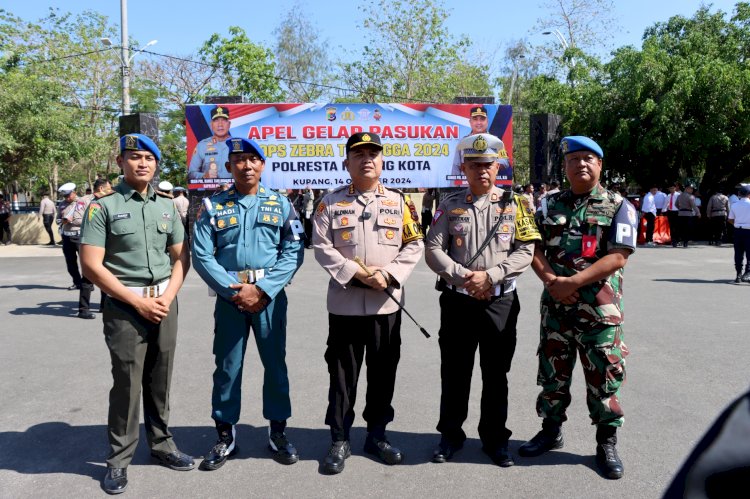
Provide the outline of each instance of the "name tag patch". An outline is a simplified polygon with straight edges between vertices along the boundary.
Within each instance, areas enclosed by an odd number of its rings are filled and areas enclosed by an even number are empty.
[[[113,216],[113,221],[116,221],[126,219],[130,219],[132,216],[130,212],[126,213],[122,213],[116,214]]]

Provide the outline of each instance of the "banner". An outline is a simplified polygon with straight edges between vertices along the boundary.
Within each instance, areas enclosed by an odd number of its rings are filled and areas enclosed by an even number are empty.
[[[399,188],[438,188],[464,185],[456,151],[460,139],[472,133],[469,118],[471,104],[380,104],[345,103],[318,104],[308,103],[286,104],[263,104],[191,105],[186,108],[188,183],[190,189],[212,189],[232,179],[225,165],[228,159],[228,149],[224,143],[230,136],[251,138],[260,144],[267,159],[261,181],[272,189],[335,188],[349,183],[349,176],[345,166],[345,142],[350,135],[364,131],[380,134],[383,145],[384,164],[381,180],[384,185]],[[502,139],[508,158],[502,158],[497,185],[512,185],[512,108],[506,105],[483,105],[487,113],[488,132]]]

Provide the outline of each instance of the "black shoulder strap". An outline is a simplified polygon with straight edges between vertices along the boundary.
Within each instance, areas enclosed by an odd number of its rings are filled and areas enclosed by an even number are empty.
[[[477,259],[491,242],[495,234],[503,219],[501,215],[491,230],[488,234],[486,238],[480,246],[477,251],[463,266],[468,267]],[[505,190],[503,194],[501,201],[501,207],[503,208],[503,212],[507,204],[511,199],[512,195],[510,190]]]

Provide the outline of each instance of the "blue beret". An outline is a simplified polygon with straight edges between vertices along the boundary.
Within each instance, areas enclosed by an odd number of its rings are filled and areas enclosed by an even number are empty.
[[[142,150],[151,152],[158,162],[161,160],[161,154],[159,149],[155,142],[145,135],[136,133],[124,135],[120,139],[120,146],[121,154],[127,150]]]
[[[229,149],[229,154],[236,153],[252,153],[257,154],[264,162],[266,159],[261,147],[253,140],[245,138],[240,138],[234,137],[224,141]]]
[[[560,147],[563,155],[579,151],[591,151],[601,158],[605,157],[604,156],[602,149],[596,142],[589,138],[584,136],[567,136],[562,139]]]

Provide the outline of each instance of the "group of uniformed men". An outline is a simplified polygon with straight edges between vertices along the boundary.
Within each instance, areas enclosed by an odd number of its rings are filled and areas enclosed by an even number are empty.
[[[400,332],[406,281],[424,252],[428,266],[439,276],[440,301],[441,399],[438,427],[441,437],[431,460],[440,464],[453,458],[467,437],[461,427],[466,419],[475,351],[479,349],[483,383],[479,432],[484,451],[499,467],[514,465],[509,447],[507,374],[514,354],[519,304],[515,281],[530,265],[545,284],[541,308],[537,413],[543,418],[542,431],[518,449],[522,456],[535,456],[563,446],[561,427],[570,398],[571,375],[578,354],[584,367],[590,416],[597,429],[596,463],[607,478],[621,478],[624,469],[616,451],[616,430],[624,421],[618,393],[625,376],[622,325],[622,270],[635,247],[636,211],[625,199],[599,186],[603,152],[592,139],[566,136],[562,144],[570,189],[551,196],[540,228],[524,198],[494,186],[504,151],[502,140],[483,132],[463,138],[459,146],[468,187],[446,198],[436,210],[426,243],[410,196],[382,185],[383,147],[377,134],[365,132],[353,135],[346,141],[346,167],[352,183],[326,195],[314,213],[312,241],[315,258],[330,276],[327,299],[329,330],[325,357],[330,377],[326,424],[330,427],[331,446],[321,465],[326,474],[340,473],[351,453],[350,438],[360,370],[367,363],[367,390],[363,415],[368,428],[363,450],[390,465],[401,463],[405,454],[389,442],[385,429],[395,416],[392,401],[401,344]],[[183,226],[172,200],[149,185],[161,156],[158,147],[146,135],[124,135],[117,161],[125,180],[108,192],[97,194],[86,210],[81,238],[83,273],[106,293],[103,305],[104,337],[111,354],[113,385],[110,395],[108,430],[111,449],[102,488],[110,494],[122,493],[127,487],[127,469],[138,441],[139,401],[142,393],[147,438],[153,457],[174,470],[192,470],[194,460],[177,449],[168,427],[170,385],[177,330],[177,295],[190,264]],[[287,199],[261,183],[266,156],[256,142],[242,138],[227,139],[228,160],[223,166],[235,181],[230,188],[206,199],[194,227],[192,259],[195,269],[216,294],[212,414],[219,438],[200,464],[203,470],[216,470],[238,451],[236,425],[239,420],[243,361],[251,329],[264,367],[263,416],[270,421],[268,446],[278,463],[294,464],[300,455],[285,434],[291,408],[285,355],[287,298],[284,289],[304,260],[304,229]]]

